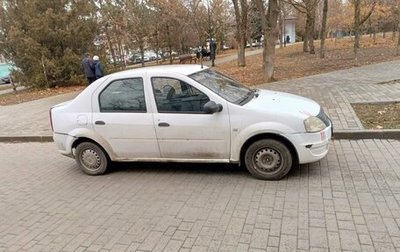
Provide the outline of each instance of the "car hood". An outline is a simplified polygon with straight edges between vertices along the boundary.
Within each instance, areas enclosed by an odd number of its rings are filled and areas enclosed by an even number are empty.
[[[249,102],[246,105],[254,109],[259,110],[268,111],[269,115],[271,113],[277,115],[291,115],[300,118],[304,119],[310,116],[315,116],[319,113],[320,109],[320,105],[314,101],[310,99],[303,97],[287,93],[274,91],[264,90],[260,89],[258,92],[258,97],[255,97]]]

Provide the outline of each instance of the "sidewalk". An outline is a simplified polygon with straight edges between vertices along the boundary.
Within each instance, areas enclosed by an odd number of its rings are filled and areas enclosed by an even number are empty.
[[[350,103],[375,102],[400,101],[400,61],[391,61],[372,65],[343,70],[312,76],[290,80],[264,84],[258,87],[297,94],[311,98],[320,103],[333,121],[334,129],[339,130],[359,131],[363,129],[362,125],[352,108]],[[0,106],[0,139],[6,137],[15,137],[44,136],[51,139],[52,134],[49,121],[49,108],[58,103],[69,100],[76,96],[79,93],[71,93],[38,100],[21,104],[6,106]],[[383,84],[377,83],[398,80],[398,82]],[[252,51],[255,55],[259,50]]]

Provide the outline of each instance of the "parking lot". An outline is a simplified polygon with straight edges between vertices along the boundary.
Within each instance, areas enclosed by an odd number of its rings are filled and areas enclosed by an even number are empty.
[[[0,251],[218,251],[328,251],[400,251],[400,140],[361,140],[355,141],[337,140],[332,142],[328,156],[319,162],[299,167],[291,171],[289,176],[279,181],[263,181],[254,179],[244,169],[229,165],[128,163],[114,166],[110,173],[103,176],[91,177],[82,173],[73,160],[59,155],[53,143],[0,143]]]

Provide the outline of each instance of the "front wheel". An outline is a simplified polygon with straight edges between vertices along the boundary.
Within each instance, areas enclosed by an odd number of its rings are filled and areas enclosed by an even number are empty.
[[[293,162],[293,158],[291,153],[287,146],[281,142],[273,139],[263,139],[255,142],[250,145],[246,151],[244,158],[245,164],[249,172],[255,177],[259,179],[270,180],[276,180],[280,179],[286,175],[290,170],[292,166]]]
[[[76,149],[75,157],[76,161],[81,169],[87,174],[92,175],[99,175],[105,173],[109,162],[106,153],[97,145],[93,143],[89,142],[83,142],[78,145]]]

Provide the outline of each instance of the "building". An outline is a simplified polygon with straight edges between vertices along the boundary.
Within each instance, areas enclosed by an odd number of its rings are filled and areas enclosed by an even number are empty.
[[[294,17],[288,17],[283,20],[282,36],[282,41],[284,41],[286,40],[286,43],[295,43],[296,41],[296,18]],[[287,41],[287,36],[289,39],[289,41]]]

